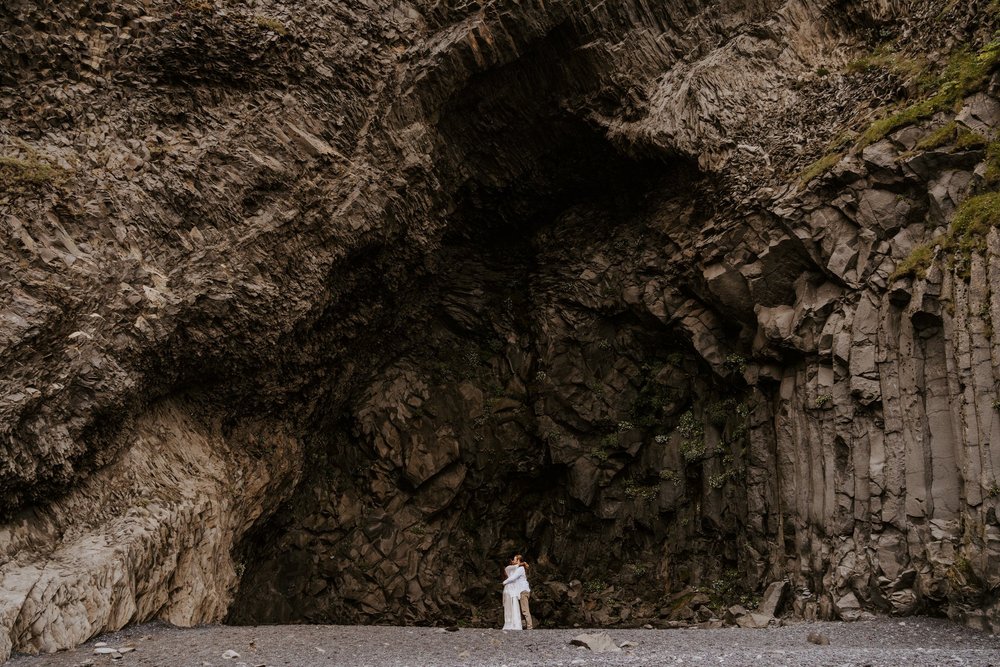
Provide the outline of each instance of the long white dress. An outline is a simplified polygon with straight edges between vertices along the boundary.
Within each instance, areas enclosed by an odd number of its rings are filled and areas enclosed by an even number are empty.
[[[504,622],[503,630],[522,630],[522,621],[519,601],[520,589],[517,583],[518,579],[524,576],[524,571],[522,567],[510,565],[506,567],[505,571],[507,578],[504,583],[503,596]],[[517,570],[521,571],[519,574]]]

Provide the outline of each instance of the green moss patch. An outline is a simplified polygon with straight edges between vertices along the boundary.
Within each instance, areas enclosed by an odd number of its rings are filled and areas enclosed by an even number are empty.
[[[899,52],[892,51],[889,47],[883,46],[871,53],[850,61],[845,68],[845,72],[849,74],[860,74],[880,70],[887,70],[901,77],[910,78],[920,75],[927,69],[928,65],[926,59],[910,57]]]
[[[50,164],[34,159],[24,159],[9,157],[0,157],[0,188],[8,191],[21,192],[58,182],[63,174],[63,170]]]
[[[288,31],[287,27],[284,23],[277,19],[258,15],[254,17],[255,24],[261,29],[273,32],[278,35],[283,36],[287,35]]]
[[[890,276],[890,281],[906,277],[921,279],[925,278],[926,274],[932,263],[933,257],[934,242],[928,242],[914,247],[910,254],[901,262],[897,266]]]
[[[1000,226],[1000,192],[991,192],[968,199],[959,207],[945,240],[944,247],[953,256],[967,257],[973,253],[985,250],[986,236],[991,227]]]
[[[684,460],[689,463],[698,460],[704,456],[706,448],[704,437],[704,426],[694,415],[692,411],[688,411],[681,416],[677,429],[681,436],[680,452]]]
[[[1000,186],[1000,141],[993,141],[987,147],[987,151],[985,163],[984,180],[987,185],[991,187]]]
[[[966,200],[959,208],[947,233],[943,236],[915,247],[906,259],[901,262],[889,277],[893,280],[904,277],[924,278],[933,260],[934,247],[939,245],[948,259],[950,268],[954,269],[960,277],[968,279],[972,255],[986,250],[986,237],[992,227],[1000,227],[1000,192],[989,192]]]
[[[828,154],[823,156],[807,167],[799,174],[799,180],[802,185],[806,185],[811,181],[826,172],[841,160],[845,156],[842,152]]]
[[[919,150],[933,150],[945,146],[953,145],[958,150],[967,150],[984,147],[988,143],[985,137],[962,126],[953,120],[946,124],[923,139],[915,147]]]
[[[947,66],[940,76],[935,78],[924,77],[923,86],[935,91],[931,96],[902,108],[890,115],[876,121],[862,133],[858,146],[862,148],[883,138],[894,131],[928,118],[939,112],[954,108],[965,97],[983,88],[988,81],[990,75],[1000,64],[1000,40],[993,40],[977,52],[959,51],[953,54]]]

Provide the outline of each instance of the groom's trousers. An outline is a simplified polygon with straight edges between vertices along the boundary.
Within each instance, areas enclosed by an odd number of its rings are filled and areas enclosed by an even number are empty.
[[[533,630],[533,623],[529,607],[530,591],[525,591],[520,594],[519,601],[520,610],[524,619],[524,628],[528,630]]]

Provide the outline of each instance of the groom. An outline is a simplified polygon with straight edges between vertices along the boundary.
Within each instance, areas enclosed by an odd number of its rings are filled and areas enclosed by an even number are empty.
[[[519,582],[521,589],[519,600],[519,604],[520,610],[524,619],[524,626],[526,630],[533,630],[533,623],[529,607],[530,599],[530,587],[527,577],[529,566],[523,559],[521,554],[516,554],[513,558],[512,563],[523,568],[525,575]]]

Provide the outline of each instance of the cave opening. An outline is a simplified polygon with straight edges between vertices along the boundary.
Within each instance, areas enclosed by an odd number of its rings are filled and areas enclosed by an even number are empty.
[[[732,473],[745,433],[742,380],[717,375],[664,314],[654,314],[642,293],[681,281],[673,267],[650,263],[650,252],[670,253],[672,235],[683,234],[711,215],[711,200],[699,196],[705,180],[694,162],[675,155],[636,154],[611,143],[601,125],[573,110],[572,99],[596,93],[581,90],[573,72],[583,65],[563,50],[558,57],[531,58],[540,51],[564,48],[567,35],[557,32],[518,60],[477,76],[443,110],[437,128],[437,179],[453,185],[443,205],[440,238],[393,304],[400,311],[394,327],[371,337],[376,354],[342,401],[319,410],[308,449],[310,463],[294,497],[240,546],[242,581],[228,620],[233,623],[497,623],[498,575],[510,554],[521,552],[534,562],[536,613],[549,626],[654,615],[675,588],[731,572],[738,562],[739,505],[720,490]],[[617,591],[618,607],[594,611],[582,605],[583,596],[607,589]],[[708,410],[715,411],[706,430],[693,424]]]

